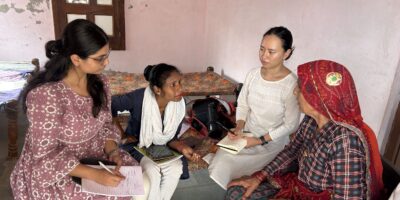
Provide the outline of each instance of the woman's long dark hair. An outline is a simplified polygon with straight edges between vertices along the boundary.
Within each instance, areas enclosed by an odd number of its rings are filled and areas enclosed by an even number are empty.
[[[49,82],[56,82],[62,80],[67,74],[69,70],[73,65],[70,59],[71,54],[77,54],[80,58],[85,59],[89,56],[96,53],[100,49],[104,47],[109,41],[108,37],[104,31],[95,24],[89,21],[81,19],[77,19],[67,24],[62,35],[61,39],[49,41],[45,44],[46,55],[49,59],[46,63],[43,70],[35,73],[24,88],[20,95],[20,99],[22,99],[23,107],[25,113],[27,108],[26,101],[27,96],[30,91],[35,88]],[[93,100],[93,104],[92,113],[94,117],[97,117],[101,109],[107,107],[107,98],[104,87],[104,84],[98,75],[92,74],[87,74],[87,88],[90,95]]]

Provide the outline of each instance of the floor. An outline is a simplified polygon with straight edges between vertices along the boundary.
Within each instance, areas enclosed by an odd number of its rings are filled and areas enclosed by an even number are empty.
[[[0,195],[2,200],[9,200],[13,199],[11,191],[9,184],[9,177],[14,165],[17,160],[7,160],[8,144],[7,125],[7,119],[4,110],[0,110],[0,164]],[[19,151],[20,153],[23,145],[23,138],[27,125],[27,121],[24,115],[20,114],[18,121],[19,121],[19,125],[18,130],[19,128],[18,141]]]
[[[225,191],[209,178],[208,171],[204,169],[205,170],[199,170],[190,174],[190,178],[186,180],[181,180],[172,198],[174,200],[185,200],[189,199],[194,200],[219,200],[223,199]],[[11,191],[9,184],[9,176],[16,161],[7,161],[7,139],[8,141],[7,132],[7,122],[6,117],[4,111],[0,111],[0,161],[2,161],[0,167],[0,196],[2,200],[9,200],[13,199]],[[24,135],[27,126],[27,122],[26,117],[20,113],[18,122],[19,124],[19,132],[18,137],[19,151],[20,153],[23,145]]]

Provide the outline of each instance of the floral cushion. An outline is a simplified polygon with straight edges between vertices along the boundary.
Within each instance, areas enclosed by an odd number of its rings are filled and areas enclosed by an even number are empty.
[[[236,88],[236,84],[226,79],[214,72],[209,71],[207,72],[201,72],[185,73],[183,74],[182,87],[184,95],[189,96],[195,96],[218,95],[227,95],[234,94]],[[146,87],[148,83],[142,74],[138,74],[125,72],[121,72],[106,70],[104,73],[110,81],[111,92],[113,95],[126,93],[139,88]]]

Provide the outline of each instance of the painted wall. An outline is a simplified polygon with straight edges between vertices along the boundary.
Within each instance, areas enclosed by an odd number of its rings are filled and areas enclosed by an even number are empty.
[[[30,0],[32,1],[22,0],[17,1],[9,0],[2,0],[0,3],[0,60],[13,61],[29,61],[33,58],[38,58],[43,63],[46,59],[44,48],[44,44],[49,40],[54,38],[54,26],[50,0]]]
[[[201,71],[205,70],[204,36],[204,15],[206,2],[201,0],[181,1],[183,0],[125,0],[126,46],[126,51],[112,51],[110,57],[111,61],[109,68],[116,70],[132,72],[143,72],[143,69],[149,64],[156,64],[162,62],[173,64],[181,68],[183,72],[192,71]],[[54,25],[51,4],[50,0],[20,0],[16,2],[11,0],[2,0],[0,3],[0,60],[30,60],[34,57],[38,57],[43,65],[47,59],[45,56],[44,46],[47,41],[54,39]]]
[[[205,43],[204,26],[205,1],[201,0],[192,0],[188,1],[182,0],[125,0],[126,7],[125,12],[126,36],[126,51],[113,51],[111,54],[111,61],[110,68],[123,71],[142,72],[147,65],[163,62],[174,64],[184,72],[193,71],[202,71],[206,69],[204,65],[205,61],[204,53]]]
[[[285,26],[291,30],[294,36],[294,44],[296,48],[292,58],[285,64],[294,71],[299,64],[318,59],[329,59],[344,64],[351,71],[356,83],[363,115],[365,120],[377,134],[381,145],[387,128],[382,126],[385,110],[394,108],[386,108],[391,93],[391,89],[399,60],[400,52],[400,1],[396,0],[373,1],[355,0],[351,1],[309,0],[298,1],[284,0],[261,0],[243,1],[221,0],[208,0],[206,17],[207,65],[212,65],[234,80],[243,81],[247,72],[252,68],[261,66],[258,59],[258,49],[263,33],[271,27],[281,25]]]

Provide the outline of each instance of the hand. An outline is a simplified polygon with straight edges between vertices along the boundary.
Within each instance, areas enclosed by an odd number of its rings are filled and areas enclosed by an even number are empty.
[[[245,188],[245,192],[243,195],[242,200],[244,200],[248,198],[259,185],[261,182],[256,178],[247,176],[237,179],[233,180],[229,183],[227,187],[237,186],[241,186]]]
[[[229,132],[227,134],[229,138],[229,139],[234,140],[240,139],[244,139],[244,137],[241,132],[240,130],[240,133],[235,132],[235,134],[233,134]]]
[[[114,152],[111,156],[110,154],[109,160],[117,164],[116,165],[116,166],[113,171],[118,174],[120,174],[119,170],[122,165],[122,159],[118,151],[117,150],[115,154]]]
[[[194,152],[194,151],[191,147],[187,146],[183,147],[182,146],[181,152],[185,157],[191,161],[196,162],[198,162],[200,158],[200,155]]]
[[[94,181],[102,185],[108,186],[115,187],[119,185],[121,181],[125,179],[125,177],[121,176],[118,174],[113,174],[109,172],[104,169],[97,169],[96,171],[97,173],[95,177]]]
[[[246,138],[247,143],[245,148],[247,148],[255,146],[262,144],[261,143],[260,139],[255,137],[244,137],[245,140]]]
[[[122,164],[122,159],[119,153],[120,150],[117,143],[115,141],[111,140],[106,140],[105,145],[103,150],[109,160],[115,162],[117,165],[114,170],[115,172],[116,170],[119,174],[119,170]]]
[[[243,120],[237,120],[236,122],[236,126],[233,131],[233,133],[234,131],[236,135],[241,135],[244,127],[245,125],[245,121]]]
[[[234,128],[233,131],[235,134],[236,135],[242,135],[243,133],[243,127],[240,127],[238,126]]]

